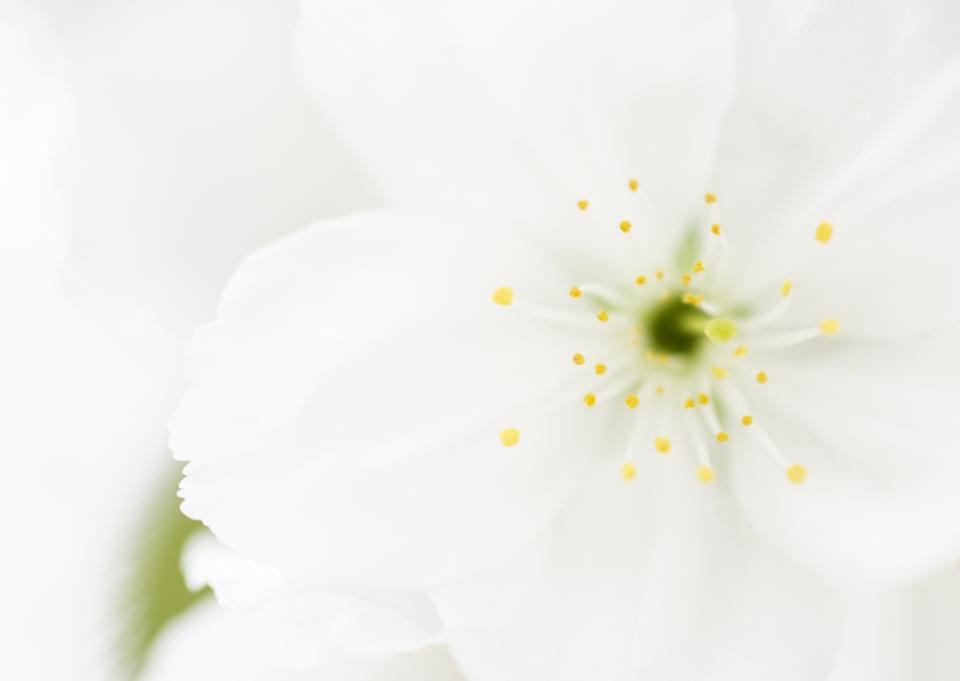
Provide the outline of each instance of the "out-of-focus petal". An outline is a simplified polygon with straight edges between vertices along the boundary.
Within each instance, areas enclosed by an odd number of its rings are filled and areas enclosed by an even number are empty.
[[[346,3],[304,0],[298,50],[304,74],[350,146],[390,205],[414,206],[417,210],[461,208],[486,214],[523,214],[550,221],[545,206],[569,203],[634,177],[653,199],[665,229],[681,228],[697,205],[713,163],[717,130],[732,84],[734,25],[726,2],[564,1],[546,6],[536,1],[390,3],[379,0]]]

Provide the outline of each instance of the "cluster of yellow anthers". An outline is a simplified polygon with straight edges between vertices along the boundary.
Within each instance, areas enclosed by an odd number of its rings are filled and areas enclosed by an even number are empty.
[[[671,391],[683,393],[692,381],[700,387],[681,399],[675,409],[699,415],[717,443],[729,442],[730,434],[722,427],[712,394],[722,401],[723,413],[741,413],[740,424],[749,430],[762,450],[781,466],[790,482],[801,484],[808,474],[802,465],[788,461],[751,414],[751,409],[733,381],[726,381],[732,372],[721,364],[723,356],[735,360],[737,373],[747,373],[761,386],[771,379],[765,371],[750,367],[746,359],[750,348],[739,343],[730,351],[721,349],[740,336],[747,336],[763,350],[785,348],[822,336],[833,336],[840,330],[837,319],[826,318],[816,327],[766,335],[761,332],[786,313],[793,291],[793,282],[787,278],[779,287],[779,302],[765,313],[736,321],[720,316],[719,302],[711,300],[701,277],[711,262],[722,261],[728,247],[725,234],[717,218],[717,195],[708,192],[704,197],[709,211],[708,230],[719,243],[711,258],[698,259],[671,285],[664,269],[655,269],[652,279],[642,273],[633,279],[636,290],[648,291],[648,295],[637,297],[638,306],[618,308],[605,292],[612,290],[596,284],[574,285],[568,290],[569,298],[591,300],[597,321],[608,323],[614,313],[634,335],[631,345],[641,347],[645,337],[649,343],[642,354],[649,364],[646,368],[628,361],[620,371],[629,386],[624,396],[623,385],[603,393],[588,392],[581,399],[588,409],[619,394],[628,410],[636,410],[649,395],[661,398]],[[695,474],[702,483],[711,483],[715,477],[707,448],[695,423],[684,429],[700,463]],[[513,289],[505,285],[494,290],[491,301],[501,306],[512,306],[516,300]],[[521,432],[512,426],[499,433],[502,446],[511,447],[520,444]],[[829,244],[834,232],[829,221],[818,224],[813,237],[821,244]],[[674,449],[669,437],[660,435],[653,438],[653,450],[663,456]],[[622,479],[629,481],[637,475],[637,466],[628,455],[619,468]],[[609,374],[607,363],[593,362],[593,373],[598,376]],[[579,351],[571,355],[574,366],[588,365],[587,357]],[[685,373],[661,374],[671,369],[674,359],[684,365]],[[629,234],[634,224],[625,218],[617,224],[622,233]],[[576,203],[579,211],[587,212],[591,203],[584,198]],[[633,178],[626,185],[631,192],[637,192],[640,184]],[[708,340],[708,352],[701,352],[699,345],[703,339]],[[541,306],[520,306],[536,312]],[[669,391],[665,384],[674,381]],[[661,408],[671,403],[660,401]]]

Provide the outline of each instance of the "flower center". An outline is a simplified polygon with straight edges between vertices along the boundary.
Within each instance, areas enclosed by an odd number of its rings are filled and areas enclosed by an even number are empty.
[[[666,300],[656,305],[647,312],[644,322],[651,349],[659,353],[686,358],[691,358],[697,355],[705,340],[704,330],[709,319],[708,315],[697,307],[684,303],[679,295],[671,296]]]
[[[495,290],[491,300],[499,306],[517,308],[527,313],[564,324],[600,325],[609,342],[596,344],[595,354],[578,347],[572,354],[572,366],[591,369],[585,380],[595,385],[578,397],[587,410],[607,406],[623,409],[631,423],[619,472],[626,482],[636,477],[640,458],[650,451],[663,456],[683,448],[697,464],[696,478],[706,484],[716,479],[711,462],[711,448],[722,447],[734,437],[749,437],[773,462],[782,467],[788,480],[799,485],[807,478],[806,468],[789,460],[763,428],[761,415],[755,414],[746,396],[746,385],[763,386],[774,379],[754,362],[789,347],[840,331],[838,321],[829,317],[816,326],[776,332],[775,327],[788,310],[794,286],[788,278],[770,289],[772,304],[745,305],[712,298],[716,280],[722,279],[729,245],[719,220],[716,194],[705,194],[709,214],[700,240],[701,259],[685,256],[692,265],[678,275],[658,268],[649,276],[639,273],[632,281],[577,284],[567,290],[575,308],[538,304],[516,295],[507,285]],[[634,226],[642,222],[620,217],[609,225],[630,239],[635,238]],[[814,229],[814,242],[828,245],[834,232],[832,224],[823,221]],[[501,444],[507,448],[521,445],[520,429],[511,426],[500,433]],[[582,214],[592,210],[590,201],[583,199],[575,204]],[[635,179],[626,184],[631,193],[642,195]],[[624,354],[623,347],[640,348],[640,354]],[[742,429],[741,435],[732,435],[734,429]]]

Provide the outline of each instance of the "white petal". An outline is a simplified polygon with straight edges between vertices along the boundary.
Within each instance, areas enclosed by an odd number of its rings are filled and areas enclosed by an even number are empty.
[[[853,586],[916,578],[919,574],[953,560],[960,550],[960,502],[954,490],[960,475],[960,457],[954,423],[960,404],[956,389],[960,372],[955,356],[957,331],[918,341],[869,345],[840,343],[824,353],[791,364],[783,361],[771,366],[769,384],[753,388],[749,394],[758,424],[763,424],[788,460],[799,462],[809,470],[808,480],[798,487],[788,483],[782,469],[761,453],[749,432],[738,426],[731,438],[732,450],[729,462],[735,477],[736,494],[749,518],[768,539],[839,585]]]
[[[451,196],[474,211],[544,215],[550,205],[567,204],[608,186],[623,186],[635,176],[654,199],[666,228],[678,228],[698,205],[713,159],[718,121],[730,91],[733,60],[733,21],[726,4],[695,0],[668,3],[626,0],[555,2],[548,8],[536,0],[486,2],[481,4],[434,2],[400,5],[379,0],[345,3],[304,0],[298,50],[304,74],[389,203],[423,208],[448,208]]]
[[[173,420],[171,446],[178,458],[189,460],[182,489],[186,513],[203,519],[225,544],[294,578],[315,583],[341,579],[353,584],[414,586],[464,573],[525,541],[551,518],[614,431],[609,413],[586,409],[580,401],[585,374],[569,360],[584,338],[526,316],[517,307],[494,306],[489,297],[496,286],[511,282],[518,297],[543,295],[593,326],[602,326],[557,281],[543,255],[510,230],[474,230],[386,215],[369,214],[316,225],[250,258],[228,288],[218,320],[198,331],[188,354],[190,390]],[[506,428],[519,428],[522,438],[516,447],[502,447],[498,434]]]
[[[724,128],[717,180],[729,202],[725,210],[730,234],[745,233],[775,246],[783,238],[782,230],[829,218],[822,213],[851,191],[860,194],[861,204],[881,201],[909,176],[921,176],[946,159],[960,160],[948,143],[958,104],[956,71],[958,52],[954,28],[958,20],[956,3],[936,2],[897,3],[856,0],[826,4],[809,2],[775,3],[737,0],[740,47],[737,94]]]
[[[73,60],[70,76],[77,93],[73,120],[52,179],[61,198],[72,213],[75,234],[69,258],[77,278],[136,297],[166,321],[185,331],[210,315],[219,292],[242,255],[317,218],[369,205],[361,180],[346,159],[336,139],[299,80],[289,54],[289,35],[296,15],[291,3],[247,3],[225,10],[218,0],[139,0],[133,3],[99,3],[87,8],[60,8],[60,20]],[[69,15],[80,10],[82,19]]]
[[[612,466],[587,483],[575,502],[536,546],[482,580],[466,586],[452,586],[437,591],[434,597],[449,628],[450,645],[466,674],[477,681],[602,678],[611,681],[641,678],[757,681],[818,678],[830,667],[833,645],[840,629],[840,608],[822,582],[766,546],[740,524],[724,489],[699,485],[683,457],[651,458],[632,483],[621,482]]]
[[[417,653],[374,661],[340,660],[308,669],[284,664],[271,656],[256,628],[235,613],[223,609],[211,600],[205,600],[192,608],[167,627],[154,646],[141,678],[145,681],[208,681],[212,679],[230,679],[234,681],[262,681],[266,679],[281,681],[304,681],[321,679],[325,681],[461,681],[462,677],[444,649],[437,647]]]
[[[185,551],[183,569],[189,585],[195,589],[211,585],[221,606],[238,612],[259,627],[262,636],[283,659],[294,660],[305,666],[344,656],[380,656],[417,650],[438,643],[440,626],[436,613],[426,596],[418,592],[348,592],[319,589],[295,584],[285,580],[277,570],[245,558],[223,546],[207,533],[201,533],[191,540]]]

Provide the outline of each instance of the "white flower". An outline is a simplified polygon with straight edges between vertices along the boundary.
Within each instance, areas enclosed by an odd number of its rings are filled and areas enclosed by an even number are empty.
[[[951,419],[959,406],[952,199],[960,170],[949,144],[957,108],[955,34],[937,8],[868,4],[858,9],[804,7],[791,16],[744,2],[735,13],[719,3],[561,5],[544,13],[542,2],[429,9],[420,14],[385,2],[344,4],[307,3],[300,43],[305,71],[394,212],[370,213],[313,226],[249,258],[225,293],[218,321],[198,330],[189,354],[190,390],[173,421],[172,448],[187,461],[184,510],[207,523],[225,544],[298,584],[330,589],[426,589],[438,607],[454,651],[471,679],[619,678],[809,679],[827,674],[843,612],[832,591],[913,579],[954,558],[960,548],[954,487],[960,465]],[[770,629],[786,612],[795,630]],[[780,553],[812,569],[828,586]]]

